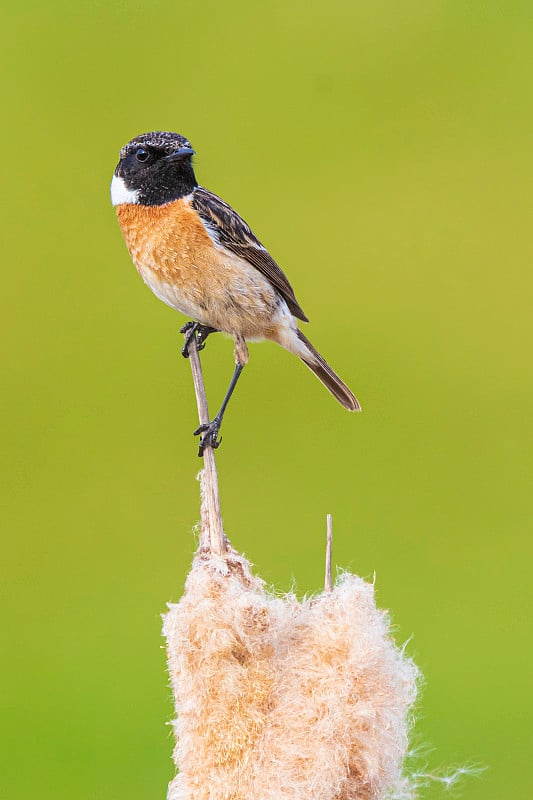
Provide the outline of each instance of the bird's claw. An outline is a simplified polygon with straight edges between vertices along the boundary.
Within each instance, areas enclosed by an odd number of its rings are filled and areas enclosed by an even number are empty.
[[[196,347],[198,352],[203,350],[205,348],[207,337],[217,330],[212,327],[189,321],[180,329],[180,333],[187,334],[185,342],[181,349],[181,353],[185,358],[189,358],[189,349],[192,341],[196,336]]]
[[[198,454],[202,458],[206,447],[210,447],[214,450],[220,446],[222,438],[218,439],[219,429],[220,431],[221,421],[216,418],[212,421],[201,425],[194,431],[194,435],[201,435]]]
[[[180,333],[187,334],[185,341],[181,349],[181,353],[184,358],[189,358],[189,349],[192,341],[196,336],[196,332],[198,327],[197,323],[190,321],[183,326],[180,330]]]

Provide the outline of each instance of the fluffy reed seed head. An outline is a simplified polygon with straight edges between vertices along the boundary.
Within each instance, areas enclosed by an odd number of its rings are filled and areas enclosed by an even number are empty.
[[[401,771],[407,749],[410,709],[415,699],[418,674],[416,667],[392,641],[387,613],[376,609],[373,585],[346,573],[330,592],[299,602],[292,594],[282,599],[267,593],[262,581],[252,575],[248,562],[233,550],[225,558],[202,551],[196,556],[180,603],[170,606],[164,620],[169,669],[176,709],[174,759],[179,771],[169,787],[168,800],[380,800],[394,796],[409,797],[409,783]]]

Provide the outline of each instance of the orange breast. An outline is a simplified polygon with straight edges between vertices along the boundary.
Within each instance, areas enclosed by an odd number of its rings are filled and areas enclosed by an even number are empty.
[[[146,206],[134,204],[125,204],[117,206],[117,216],[130,254],[138,269],[142,271],[144,265],[149,266],[161,279],[180,283],[198,279],[202,264],[213,259],[213,245],[200,219],[185,200],[181,199],[162,206]]]

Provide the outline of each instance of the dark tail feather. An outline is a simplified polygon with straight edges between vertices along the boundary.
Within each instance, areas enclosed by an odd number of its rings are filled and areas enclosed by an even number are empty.
[[[343,382],[324,359],[300,330],[297,333],[299,340],[304,344],[306,349],[309,353],[309,358],[304,354],[299,354],[301,358],[304,362],[340,403],[347,409],[351,411],[360,411],[361,409],[359,402],[351,391]]]

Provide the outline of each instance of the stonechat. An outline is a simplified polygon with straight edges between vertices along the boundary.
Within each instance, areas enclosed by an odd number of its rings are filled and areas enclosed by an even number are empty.
[[[199,455],[208,446],[215,448],[221,443],[218,436],[224,412],[241,373],[248,360],[247,341],[272,340],[300,358],[344,407],[351,411],[360,411],[358,400],[299,329],[298,321],[309,322],[284,273],[244,220],[224,201],[197,183],[192,163],[194,151],[187,139],[177,133],[157,131],[138,136],[124,146],[111,183],[111,197],[131,258],[144,281],[163,302],[192,319],[182,330],[188,332],[182,354],[186,355],[193,336],[199,348],[203,347],[209,333],[222,331],[234,338],[235,371],[220,410],[211,422],[194,431],[201,435]]]

